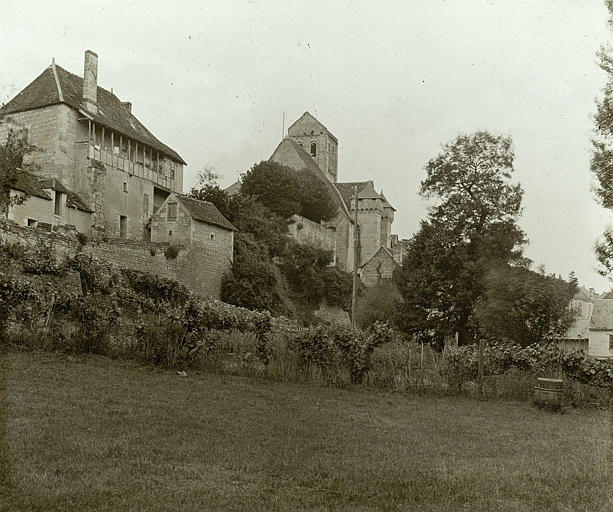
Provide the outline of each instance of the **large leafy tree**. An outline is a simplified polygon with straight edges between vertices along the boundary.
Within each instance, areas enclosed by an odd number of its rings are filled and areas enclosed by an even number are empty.
[[[577,281],[572,276],[569,282],[559,277],[545,275],[525,268],[500,265],[490,269],[485,277],[485,294],[476,308],[476,315],[482,332],[487,336],[498,339],[507,339],[524,346],[563,336],[574,321],[575,313],[569,306],[577,290]]]
[[[607,82],[604,88],[602,97],[597,101],[595,119],[595,133],[592,141],[593,149],[590,168],[596,178],[595,191],[603,206],[609,209],[613,209],[613,48],[603,46],[599,53],[600,67],[607,75]],[[601,265],[600,274],[607,275],[613,273],[613,233],[609,229],[596,244],[596,254]],[[613,27],[613,0],[608,0],[606,4],[611,15],[609,23]]]
[[[36,166],[28,162],[27,155],[33,151],[33,148],[27,144],[19,132],[9,129],[6,141],[0,145],[0,213],[5,212],[9,207],[23,203],[28,199],[29,193],[24,191],[17,195],[11,195],[10,191],[18,182],[22,185],[19,189],[28,187],[22,187],[35,179],[30,172],[36,171]]]
[[[461,343],[471,342],[477,331],[473,309],[484,292],[484,276],[493,262],[527,263],[521,256],[521,247],[525,240],[522,230],[515,223],[521,211],[522,190],[519,184],[512,184],[514,155],[511,138],[478,131],[471,135],[462,135],[443,147],[441,153],[426,164],[426,178],[422,181],[420,194],[433,202],[429,215],[409,244],[408,255],[397,277],[397,283],[403,299],[398,308],[398,323],[408,332],[438,341],[446,334],[459,333]]]
[[[254,166],[242,176],[241,194],[255,197],[260,202],[269,208],[273,212],[285,218],[298,214],[318,222],[322,220],[331,220],[336,214],[337,208],[327,185],[309,169],[296,170],[270,161],[263,161]]]

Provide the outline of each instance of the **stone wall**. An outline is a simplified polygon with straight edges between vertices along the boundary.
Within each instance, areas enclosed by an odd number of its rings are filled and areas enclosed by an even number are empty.
[[[360,277],[363,283],[369,287],[378,285],[384,280],[391,279],[395,270],[398,266],[398,264],[390,253],[385,248],[381,248],[374,256],[361,267],[360,272]]]
[[[291,217],[291,221],[288,225],[289,234],[300,243],[332,251],[334,259],[332,260],[336,263],[335,249],[336,241],[336,229],[332,226],[328,226],[311,220],[302,216],[296,214]]]
[[[218,251],[196,244],[189,248],[181,249],[176,259],[167,259],[164,253],[166,246],[148,242],[110,238],[106,240],[92,241],[81,250],[85,254],[90,255],[124,268],[147,272],[157,276],[177,280],[185,284],[189,289],[219,299],[221,278],[223,274],[230,266],[231,262],[219,259]],[[0,239],[35,246],[52,244],[59,258],[63,259],[76,253],[78,243],[73,233],[50,233],[41,229],[23,227],[5,219],[0,219]]]

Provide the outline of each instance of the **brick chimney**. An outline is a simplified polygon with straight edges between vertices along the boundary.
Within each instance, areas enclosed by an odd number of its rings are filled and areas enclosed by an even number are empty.
[[[94,113],[98,113],[97,104],[97,85],[98,63],[98,58],[97,54],[89,50],[85,51],[84,68],[83,91],[83,103],[87,110]]]

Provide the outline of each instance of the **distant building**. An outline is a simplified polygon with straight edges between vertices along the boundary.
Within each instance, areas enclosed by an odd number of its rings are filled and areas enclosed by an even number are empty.
[[[354,267],[354,221],[355,207],[353,199],[354,189],[358,196],[359,256],[358,267],[362,267],[377,254],[385,254],[400,264],[406,251],[397,244],[398,236],[391,233],[395,209],[387,200],[382,192],[377,192],[373,181],[351,182],[338,182],[338,140],[324,125],[307,111],[288,128],[288,135],[284,137],[272,154],[269,160],[297,170],[309,169],[323,182],[327,184],[331,195],[337,206],[337,216],[329,221],[316,222],[296,215],[291,219],[289,227],[291,236],[300,242],[333,250],[335,265],[346,271],[352,271]],[[236,182],[226,189],[226,193],[233,194],[240,190],[240,182]],[[378,253],[381,247],[389,249],[388,253]],[[384,278],[390,278],[387,271]]]
[[[581,350],[590,356],[602,358],[613,358],[613,299],[602,299],[592,293],[581,290],[576,298],[572,300],[571,306],[577,311],[578,315],[562,342],[568,350]]]

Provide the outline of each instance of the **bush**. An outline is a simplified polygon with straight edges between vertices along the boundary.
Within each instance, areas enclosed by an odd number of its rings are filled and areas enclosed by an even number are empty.
[[[164,253],[167,260],[173,260],[177,258],[179,254],[180,250],[180,249],[175,246],[171,245],[167,247],[166,246]]]

